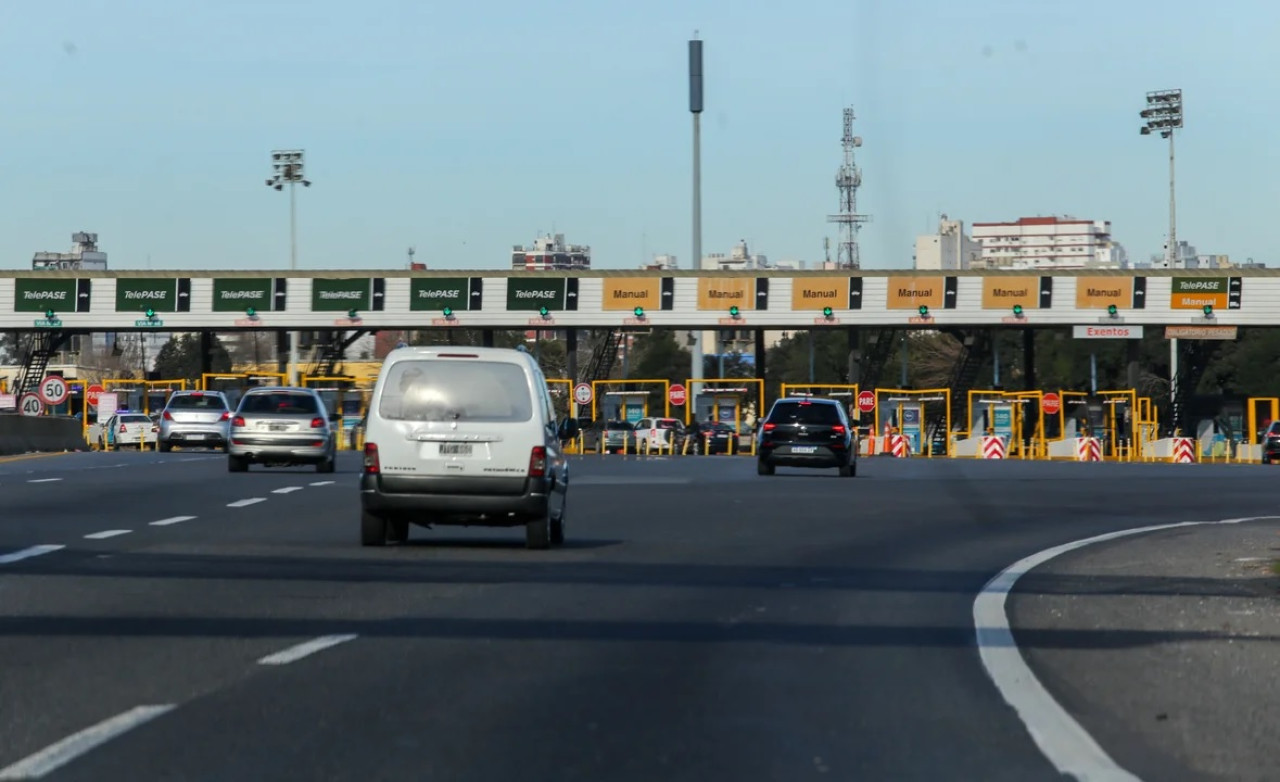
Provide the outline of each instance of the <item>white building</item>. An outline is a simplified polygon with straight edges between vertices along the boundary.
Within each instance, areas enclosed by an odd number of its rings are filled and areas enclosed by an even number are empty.
[[[1023,217],[1013,222],[971,224],[973,239],[980,245],[980,255],[974,266],[980,268],[1025,269],[1119,268],[1126,261],[1124,251],[1111,237],[1111,225],[1109,221],[1079,219],[1071,217]]]
[[[741,240],[728,254],[716,253],[704,255],[700,262],[699,269],[706,270],[733,271],[762,269],[769,268],[767,257],[761,254],[753,254],[749,251],[745,240]]]
[[[915,245],[914,268],[922,270],[963,270],[973,267],[981,254],[981,245],[965,233],[963,221],[950,219],[944,214],[940,217],[938,233],[934,234],[917,236]]]
[[[591,247],[584,245],[568,245],[563,234],[540,236],[528,247],[517,245],[513,246],[512,257],[512,269],[532,271],[571,270],[585,270],[591,268]]]
[[[98,250],[97,243],[97,233],[77,232],[72,234],[73,246],[71,252],[63,253],[44,251],[36,252],[33,257],[32,270],[72,269],[107,271],[107,254]]]

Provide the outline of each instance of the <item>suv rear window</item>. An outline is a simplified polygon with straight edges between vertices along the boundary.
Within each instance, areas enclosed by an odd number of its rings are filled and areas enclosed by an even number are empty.
[[[309,394],[286,392],[270,392],[268,393],[255,393],[246,395],[242,401],[239,413],[247,414],[315,415],[321,415],[315,397]]]
[[[797,403],[780,403],[776,405],[769,417],[769,422],[777,424],[837,425],[842,423],[839,413],[834,405],[827,404]]]
[[[174,410],[216,410],[221,411],[227,409],[221,397],[210,394],[186,394],[184,395],[173,395],[167,405],[167,409]]]
[[[523,422],[532,419],[533,402],[525,372],[519,365],[502,362],[460,360],[410,360],[396,363],[388,372],[378,404],[378,412],[381,417],[392,420],[429,421]]]

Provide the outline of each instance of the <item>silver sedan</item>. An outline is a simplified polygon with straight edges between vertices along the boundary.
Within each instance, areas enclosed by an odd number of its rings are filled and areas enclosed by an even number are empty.
[[[313,389],[285,387],[252,389],[245,394],[232,418],[227,448],[229,472],[245,472],[252,462],[268,466],[315,465],[317,472],[329,473],[335,470],[337,433],[333,425],[336,415],[329,414],[321,397]]]

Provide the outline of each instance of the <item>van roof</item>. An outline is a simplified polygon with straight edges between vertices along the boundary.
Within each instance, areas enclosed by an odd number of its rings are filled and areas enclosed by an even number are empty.
[[[493,361],[501,361],[515,363],[526,363],[532,359],[527,351],[509,348],[483,347],[444,345],[433,345],[429,346],[409,346],[393,349],[383,362],[388,364],[403,360],[458,357],[473,357]]]

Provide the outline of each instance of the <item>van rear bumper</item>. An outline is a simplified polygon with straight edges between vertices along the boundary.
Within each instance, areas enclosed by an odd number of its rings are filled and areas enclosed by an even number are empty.
[[[468,517],[459,523],[499,526],[522,524],[527,520],[521,516],[537,516],[547,513],[552,483],[548,478],[496,478],[480,481],[474,478],[457,478],[446,476],[396,476],[385,482],[391,486],[384,486],[378,475],[361,475],[361,501],[363,510],[376,514],[396,515],[400,514],[433,516],[431,523],[450,524],[449,516]],[[481,520],[474,518],[481,515],[490,516]]]

